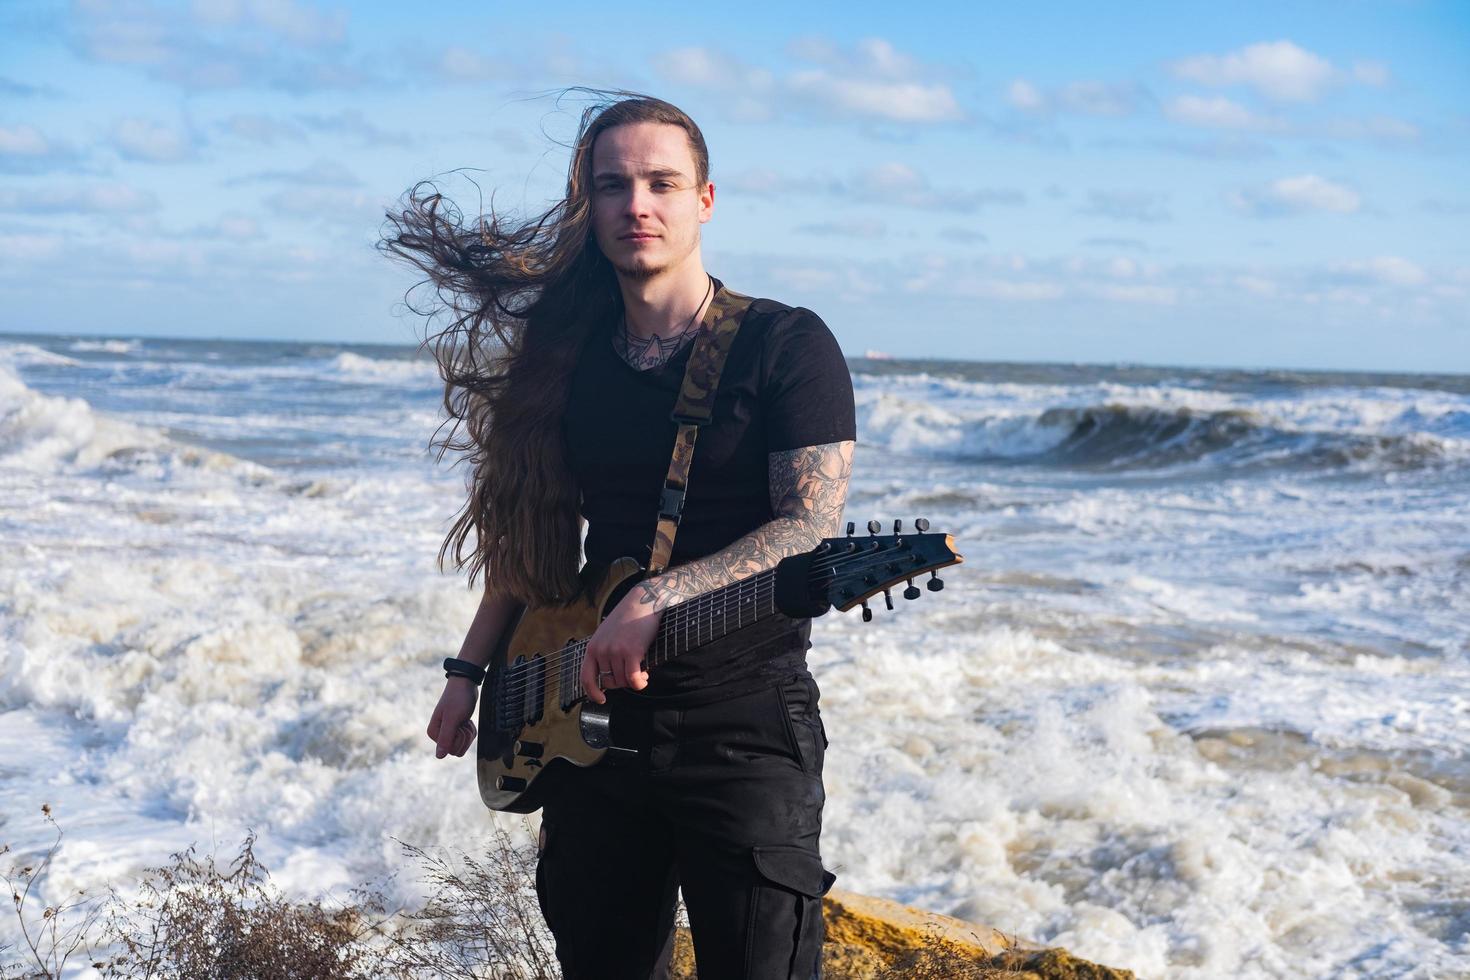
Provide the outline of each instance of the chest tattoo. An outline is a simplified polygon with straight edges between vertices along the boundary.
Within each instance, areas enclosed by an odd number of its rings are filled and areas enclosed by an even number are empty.
[[[614,349],[622,359],[632,367],[641,371],[656,369],[664,364],[700,332],[702,326],[694,326],[674,336],[666,338],[655,335],[645,339],[629,334],[625,325],[614,331],[612,338]]]

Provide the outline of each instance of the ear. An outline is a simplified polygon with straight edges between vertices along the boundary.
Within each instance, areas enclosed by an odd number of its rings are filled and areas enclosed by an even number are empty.
[[[698,219],[700,223],[704,223],[711,219],[715,195],[715,183],[708,182],[699,197],[699,210]]]

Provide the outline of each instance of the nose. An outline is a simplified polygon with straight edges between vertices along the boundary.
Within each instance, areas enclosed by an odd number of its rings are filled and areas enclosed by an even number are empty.
[[[634,184],[628,192],[625,207],[626,215],[630,217],[642,217],[648,214],[652,196],[651,189]]]

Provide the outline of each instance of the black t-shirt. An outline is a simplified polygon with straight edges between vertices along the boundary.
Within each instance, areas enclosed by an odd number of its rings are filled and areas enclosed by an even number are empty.
[[[746,312],[726,362],[710,422],[699,430],[682,517],[669,567],[716,552],[773,518],[768,487],[768,453],[855,439],[855,411],[850,373],[835,338],[816,313],[757,298]],[[660,492],[667,472],[677,426],[670,417],[693,343],[660,367],[645,372],[630,367],[611,346],[616,317],[588,340],[575,366],[563,428],[571,465],[582,494],[581,514],[588,522],[585,550],[588,563],[598,570],[619,557],[630,556],[646,567],[650,558]],[[777,616],[680,656],[650,671],[649,687],[633,696],[669,704],[691,704],[716,696],[728,696],[771,679],[804,673],[811,620]]]

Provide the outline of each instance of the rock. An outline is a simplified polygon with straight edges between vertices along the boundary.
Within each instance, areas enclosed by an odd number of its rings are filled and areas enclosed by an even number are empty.
[[[996,930],[936,913],[922,911],[896,902],[833,888],[824,900],[824,913],[828,944],[860,946],[874,951],[890,960],[923,947],[928,937],[977,956],[991,957],[1015,944]]]
[[[1110,968],[1082,960],[1061,949],[1047,949],[1024,943],[989,927],[873,897],[835,889],[824,898],[826,941],[823,952],[824,980],[1081,980],[1136,980],[1131,971]],[[691,941],[687,929],[678,929],[670,980],[697,978]]]

